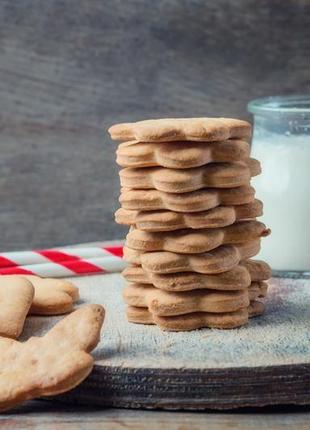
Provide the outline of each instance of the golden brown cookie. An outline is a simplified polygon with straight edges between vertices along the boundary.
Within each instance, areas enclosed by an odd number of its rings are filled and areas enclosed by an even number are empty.
[[[209,252],[198,254],[182,254],[165,251],[140,253],[142,252],[124,246],[124,257],[129,263],[142,266],[143,270],[154,273],[164,273],[195,272],[209,274],[215,274],[224,272],[229,270],[236,266],[242,260],[250,258],[257,254],[260,249],[260,239],[255,241],[247,242],[243,244],[233,245],[223,245]]]
[[[196,312],[204,312],[219,313],[232,312],[250,305],[248,289],[236,291],[225,291],[199,290],[180,292],[169,292],[158,289],[150,285],[142,284],[128,284],[123,291],[123,295],[125,303],[131,306],[138,307],[147,307],[152,314],[160,316],[169,316],[185,314]],[[253,291],[251,297],[256,298],[262,293],[258,284]]]
[[[130,189],[154,189],[165,192],[171,193],[185,193],[209,187],[224,188],[233,188],[248,185],[252,176],[256,176],[261,172],[260,163],[254,159],[250,159],[248,163],[244,162],[232,163],[216,163],[189,169],[169,169],[161,167],[133,168],[125,168],[120,171],[120,178],[121,186]]]
[[[147,308],[127,306],[127,318],[129,322],[141,324],[155,324],[165,331],[186,331],[203,328],[233,329],[247,324],[249,316],[249,312],[247,308],[241,309],[233,312],[225,313],[214,313],[200,312],[183,315],[173,316],[157,316],[149,312]]]
[[[226,291],[198,290],[182,292],[169,292],[158,289],[150,285],[129,283],[123,291],[124,302],[129,306],[147,308],[153,315],[162,316],[173,316],[191,313],[201,312],[220,313],[233,312],[249,306],[250,302],[266,296],[268,285],[264,282],[252,282],[248,288],[236,291]]]
[[[158,166],[175,169],[184,169],[202,166],[214,162],[231,162],[249,159],[250,147],[247,142],[240,140],[227,140],[220,142],[213,143],[199,142],[182,142],[140,143],[130,142],[120,144],[117,150],[117,163],[122,167],[132,167],[136,168]]]
[[[247,260],[242,262],[230,270],[225,272],[213,275],[209,275],[193,272],[167,273],[168,274],[153,273],[146,271],[140,266],[129,265],[122,273],[127,282],[145,284],[152,284],[156,287],[168,291],[186,291],[198,289],[204,289],[223,290],[227,291],[234,290],[240,290],[248,287],[251,282],[258,282],[268,280],[271,276],[271,270],[267,263],[255,260]]]
[[[182,254],[193,254],[206,252],[216,248],[222,245],[242,243],[257,239],[263,237],[268,236],[270,232],[263,223],[255,220],[241,221],[225,227],[213,229],[205,229],[195,230],[189,229],[166,232],[148,232],[132,228],[126,238],[126,246],[132,249],[144,252],[161,251],[165,251],[174,252]]]
[[[216,314],[214,313],[200,312],[174,316],[163,316],[153,315],[147,308],[139,307],[127,306],[127,318],[129,322],[140,324],[155,324],[165,331],[186,331],[203,328],[231,329],[240,327],[248,323],[248,319],[262,314],[265,310],[265,303],[255,300],[250,303],[248,308],[241,309],[233,312]]]
[[[104,309],[98,305],[88,305],[82,307],[59,322],[46,334],[42,337],[32,337],[23,343],[10,339],[0,338],[0,349],[1,353],[0,368],[0,411],[9,409],[27,400],[43,396],[49,396],[63,393],[75,387],[87,377],[92,369],[94,361],[89,352],[93,350],[100,340],[100,332],[104,317]]]
[[[22,331],[26,317],[29,311],[34,295],[34,289],[31,283],[27,280],[18,276],[12,275],[7,276],[0,276],[0,336],[7,337],[15,339],[18,338]],[[2,353],[0,347],[0,364]]]
[[[184,193],[180,194],[176,193],[164,192],[157,190],[152,190],[122,189],[119,201],[122,207],[129,210],[147,211],[162,210],[169,210],[179,212],[193,213],[208,210],[216,207],[220,205],[241,205],[251,203],[254,199],[255,191],[253,187],[247,185],[240,187],[223,189],[207,188],[193,192]]]
[[[262,215],[263,206],[261,200],[254,200],[253,202],[241,205],[233,206],[219,206],[207,211],[183,213],[164,210],[160,211],[135,211],[122,208],[118,209],[115,214],[116,223],[130,225],[135,225],[138,229],[151,232],[170,231],[188,228],[196,229],[224,227],[230,225],[239,220],[255,218]]]
[[[251,302],[248,310],[249,314],[249,318],[254,317],[262,315],[265,311],[266,306],[264,302],[258,300],[254,300],[252,301]]]
[[[256,300],[261,298],[265,298],[267,294],[268,288],[268,284],[267,282],[260,281],[256,282],[252,282],[249,288],[248,289],[250,303]]]
[[[34,275],[20,275],[28,280],[34,285],[35,292],[32,304],[29,313],[33,315],[58,315],[67,313],[72,311],[74,304],[79,298],[79,292],[78,288],[68,281],[63,279],[42,278]]]
[[[259,260],[243,260],[245,261],[241,261],[240,265],[248,270],[253,281],[262,281],[267,280],[272,277],[272,272],[270,267],[266,262]]]
[[[251,135],[251,126],[248,122],[236,119],[226,118],[166,118],[164,119],[153,119],[129,123],[117,124],[110,127],[108,131],[114,140],[123,141],[135,140],[140,142],[181,141],[220,141],[234,138],[249,139]]]

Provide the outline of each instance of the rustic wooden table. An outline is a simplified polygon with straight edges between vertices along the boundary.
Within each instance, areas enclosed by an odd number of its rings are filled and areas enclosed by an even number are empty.
[[[304,407],[269,408],[222,413],[214,412],[175,412],[130,410],[109,408],[105,409],[76,408],[52,402],[34,401],[14,411],[0,416],[0,430],[27,430],[31,428],[41,430],[98,430],[102,428],[114,430],[118,429],[151,430],[157,429],[186,430],[221,430],[230,429],[247,430],[260,430],[264,429],[277,430],[309,430],[310,416],[310,408]]]

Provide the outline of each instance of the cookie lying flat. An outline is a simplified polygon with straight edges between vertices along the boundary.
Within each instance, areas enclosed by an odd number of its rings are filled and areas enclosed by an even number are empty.
[[[241,266],[247,269],[250,274],[252,281],[263,281],[267,280],[272,277],[272,272],[270,267],[266,262],[259,260],[245,260],[240,262]]]
[[[117,150],[117,163],[122,167],[144,167],[159,166],[169,168],[184,169],[202,166],[214,162],[231,162],[249,159],[250,147],[247,142],[240,140],[228,140],[214,143],[198,142],[168,142],[158,143],[137,143],[131,142],[120,144]]]
[[[234,138],[249,139],[251,135],[251,126],[248,122],[236,119],[226,118],[166,118],[164,119],[147,120],[130,123],[117,124],[110,127],[108,131],[114,140],[124,141],[135,140],[141,142],[180,141],[187,140],[198,141],[220,141]]]
[[[118,209],[115,214],[116,223],[128,225],[134,225],[140,230],[152,232],[161,231],[170,231],[188,228],[195,229],[223,227],[234,223],[235,221],[240,220],[255,218],[263,214],[263,203],[259,200],[255,200],[247,204],[235,206],[220,206],[206,211],[190,213],[184,213],[169,211],[133,211],[122,208]]]
[[[176,316],[160,316],[154,315],[146,308],[142,308],[130,306],[127,307],[127,318],[129,322],[141,324],[157,324],[162,330],[169,331],[187,331],[202,328],[207,328],[230,329],[237,328],[248,323],[248,319],[262,314],[265,309],[264,303],[257,301],[253,301],[248,308],[241,309],[233,312],[219,314],[202,312]]]
[[[42,278],[32,275],[20,275],[28,280],[34,285],[35,292],[32,304],[29,313],[33,315],[58,315],[72,312],[74,304],[79,298],[79,290],[71,282],[62,279]]]
[[[174,253],[166,251],[141,253],[140,251],[134,250],[125,246],[124,249],[124,257],[129,263],[142,266],[143,270],[154,273],[164,273],[195,272],[209,274],[215,274],[225,272],[238,265],[241,260],[247,259],[252,257],[258,253],[260,249],[260,239],[255,241],[247,242],[243,244],[233,245],[223,245],[213,250],[206,253],[196,254],[184,254]]]
[[[169,292],[161,290],[149,285],[141,284],[128,284],[123,291],[124,302],[128,305],[138,307],[147,307],[152,314],[160,316],[169,316],[185,314],[196,312],[204,312],[219,313],[232,312],[249,306],[250,300],[254,300],[260,297],[265,297],[267,289],[267,284],[255,282],[245,289],[236,291],[220,291],[200,290],[181,292]]]
[[[250,319],[252,317],[254,317],[259,316],[263,314],[266,306],[264,302],[257,300],[253,300],[255,301],[251,301],[249,309],[248,310]]]
[[[32,302],[34,294],[34,289],[31,283],[27,280],[18,276],[13,275],[9,276],[0,276],[0,336],[7,337],[15,339],[19,337],[23,329],[24,323]],[[2,352],[0,346],[0,363],[2,358]]]
[[[157,190],[146,190],[122,189],[119,200],[123,208],[131,210],[146,211],[163,210],[165,209],[177,212],[193,213],[212,209],[221,205],[241,205],[251,203],[254,199],[255,191],[253,187],[248,186],[234,188],[222,189],[207,188],[193,192],[179,194],[177,193],[168,193]]]
[[[256,300],[261,298],[265,298],[267,295],[268,287],[268,283],[266,282],[261,281],[257,282],[252,282],[248,290],[250,302],[252,302]]]
[[[153,287],[149,285],[137,284],[129,284],[123,291],[124,302],[128,305],[138,307],[147,307],[153,315],[164,316],[170,316],[186,314],[196,312],[206,312],[217,313],[232,312],[248,306],[249,304],[249,297],[247,289],[236,291],[217,291],[199,290],[184,292],[167,292]]]
[[[159,326],[159,328],[165,331],[188,331],[201,328],[233,329],[244,325],[248,323],[249,313],[247,308],[242,309],[232,312],[219,314],[202,312],[183,315],[166,317],[154,315],[146,308],[142,308],[129,306],[127,308],[127,318],[129,322],[141,324],[155,324]]]
[[[216,248],[222,245],[242,243],[270,235],[270,230],[266,228],[265,224],[255,220],[249,221],[241,221],[231,225],[222,228],[194,230],[190,229],[182,230],[178,230],[170,232],[147,232],[132,228],[126,238],[126,246],[132,249],[144,252],[161,251],[166,251],[184,254],[193,254],[206,252]]]
[[[251,282],[257,282],[266,280],[271,277],[271,270],[267,263],[255,260],[247,260],[242,262],[237,266],[228,271],[214,275],[209,275],[193,272],[188,272],[161,274],[144,271],[141,266],[128,266],[122,273],[127,282],[145,284],[151,284],[160,289],[168,291],[186,291],[200,289],[207,289],[231,291],[244,289],[248,287]]]
[[[10,339],[0,338],[0,349],[1,353],[0,368],[0,411],[9,409],[27,400],[42,396],[49,396],[63,393],[75,387],[86,378],[92,369],[94,361],[89,352],[95,348],[100,338],[100,332],[104,317],[104,309],[98,305],[87,305],[74,312],[59,322],[43,337],[32,337],[23,343]]]
[[[120,178],[121,186],[130,189],[156,189],[160,191],[176,193],[184,193],[197,190],[208,187],[225,188],[230,188],[248,185],[251,177],[258,175],[261,171],[260,164],[256,159],[250,159],[249,163],[215,163],[200,167],[188,169],[169,169],[161,167],[135,168],[125,168],[120,171]]]

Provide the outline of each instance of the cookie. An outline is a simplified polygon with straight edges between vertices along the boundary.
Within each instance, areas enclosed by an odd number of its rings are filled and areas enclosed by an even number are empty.
[[[184,193],[201,189],[208,187],[225,188],[230,188],[248,185],[251,177],[258,175],[261,171],[260,164],[256,159],[250,159],[249,163],[216,163],[189,169],[169,169],[161,167],[133,168],[125,168],[120,171],[120,178],[121,186],[130,189],[156,189],[160,191],[176,193]]]
[[[74,304],[79,298],[79,292],[78,288],[68,281],[63,279],[42,278],[32,275],[20,275],[28,280],[33,284],[35,292],[32,304],[29,313],[33,315],[58,315],[67,313],[72,311]]]
[[[170,231],[189,228],[193,229],[214,228],[230,225],[239,220],[243,220],[257,217],[263,214],[263,203],[259,200],[255,200],[247,204],[235,206],[219,206],[208,211],[189,213],[184,213],[169,211],[133,211],[122,208],[118,209],[115,214],[116,223],[128,225],[134,225],[140,230],[152,232],[159,232]]]
[[[268,288],[268,283],[266,282],[261,281],[257,282],[252,282],[249,288],[248,289],[250,303],[256,300],[261,298],[265,298],[267,294]]]
[[[263,283],[255,283],[248,288],[237,291],[221,291],[199,290],[180,292],[169,292],[161,290],[149,285],[141,284],[128,284],[123,291],[124,302],[128,305],[138,307],[147,307],[152,314],[160,316],[169,316],[185,314],[196,312],[204,312],[219,313],[232,312],[249,306],[251,300],[266,296],[267,286]]]
[[[129,306],[147,308],[153,315],[162,316],[173,316],[191,313],[200,312],[220,313],[231,312],[248,307],[250,303],[258,299],[266,297],[268,286],[266,282],[252,282],[248,288],[236,291],[221,291],[199,290],[183,292],[169,292],[161,290],[149,285],[141,284],[128,284],[123,291],[124,302]]]
[[[223,290],[227,291],[234,290],[239,290],[247,288],[251,282],[258,282],[266,280],[271,277],[271,270],[267,263],[254,260],[240,261],[240,264],[225,272],[214,275],[209,275],[193,272],[188,272],[161,274],[144,271],[141,266],[128,266],[122,273],[127,282],[145,284],[152,284],[156,287],[168,291],[186,291],[198,289],[204,289]]]
[[[216,314],[216,313],[199,312],[175,316],[161,316],[153,315],[147,308],[127,306],[127,318],[129,322],[141,324],[155,324],[165,331],[188,331],[201,328],[233,329],[244,325],[248,323],[249,313],[248,308],[241,309],[233,312]]]
[[[181,194],[161,191],[152,189],[147,190],[129,189],[122,189],[119,201],[120,201],[122,208],[129,210],[146,211],[171,210],[177,212],[194,213],[208,210],[223,205],[227,206],[236,205],[241,205],[251,203],[254,199],[255,191],[253,187],[247,185],[241,187],[221,189],[208,188],[196,191]]]
[[[265,310],[265,303],[255,300],[250,302],[250,305],[246,308],[240,309],[236,311],[227,313],[213,313],[199,312],[174,316],[163,316],[153,315],[147,308],[139,307],[127,306],[127,318],[129,322],[140,324],[155,324],[165,331],[188,331],[196,329],[205,328],[230,329],[237,328],[247,324],[248,323],[248,319],[263,314]]]
[[[182,254],[193,254],[206,252],[216,248],[222,245],[242,243],[268,236],[270,232],[263,223],[254,220],[248,221],[241,221],[225,227],[214,229],[209,229],[193,230],[191,229],[168,232],[147,232],[132,228],[126,238],[126,247],[144,252],[161,251],[165,251],[174,252]]]
[[[46,334],[42,337],[32,337],[23,343],[10,339],[0,338],[0,349],[1,353],[0,368],[0,411],[6,410],[26,401],[37,397],[54,395],[63,393],[75,387],[87,377],[93,368],[94,361],[89,352],[95,348],[100,338],[100,332],[104,317],[104,309],[98,305],[88,305],[82,307],[59,322]],[[18,278],[20,283],[22,278]]]
[[[167,273],[190,272],[195,272],[209,274],[215,274],[225,272],[233,268],[242,260],[250,258],[257,254],[260,249],[260,239],[255,241],[247,242],[243,244],[233,245],[223,245],[211,251],[199,254],[182,254],[165,251],[157,252],[151,252],[143,253],[140,251],[134,250],[126,246],[124,248],[124,257],[129,263],[142,266],[143,270],[154,273]]]
[[[166,118],[164,119],[153,119],[129,123],[118,124],[111,126],[108,130],[112,139],[120,141],[126,141],[135,140],[141,142],[158,142],[162,141],[166,142],[173,141],[220,141],[234,138],[247,139],[251,138],[251,126],[248,122],[236,119],[226,118]]]
[[[117,163],[122,167],[131,167],[136,168],[158,166],[175,169],[184,169],[202,166],[214,162],[230,162],[248,160],[250,152],[250,147],[247,142],[240,140],[227,140],[220,142],[213,143],[199,142],[181,142],[147,143],[124,143],[120,144],[117,150]]]
[[[252,281],[263,281],[267,280],[272,277],[272,272],[270,267],[266,262],[259,260],[245,260],[240,262],[241,266],[247,269],[250,274]]]
[[[34,294],[34,288],[31,283],[27,280],[18,276],[10,275],[12,276],[0,276],[0,336],[16,339],[22,332],[25,320],[31,306]],[[0,346],[0,357],[1,355],[0,363],[2,358],[2,352]]]
[[[262,315],[265,311],[265,308],[266,306],[264,302],[258,300],[255,300],[251,301],[248,311],[249,313],[249,317],[254,317]]]

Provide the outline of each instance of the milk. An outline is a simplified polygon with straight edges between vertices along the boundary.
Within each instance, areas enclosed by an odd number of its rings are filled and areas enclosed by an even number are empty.
[[[273,231],[269,237],[262,239],[262,248],[260,254],[256,257],[268,262],[274,270],[310,271],[310,135],[285,133],[278,134],[267,132],[254,133],[252,148],[252,156],[260,160],[262,167],[262,174],[251,181],[256,190],[256,196],[264,202],[264,214],[260,219]]]

